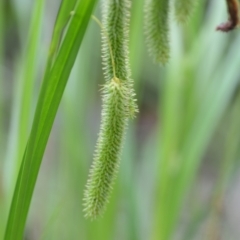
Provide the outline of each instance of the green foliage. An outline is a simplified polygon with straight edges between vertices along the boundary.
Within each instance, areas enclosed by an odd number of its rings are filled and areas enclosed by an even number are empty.
[[[62,1],[59,10],[56,20],[54,30],[53,28],[53,33],[52,37],[51,44],[49,51],[49,57],[48,61],[50,61],[49,59],[53,58],[56,54],[58,50],[64,34],[64,30],[67,26],[68,23],[71,18],[72,14],[74,14],[74,9],[77,2],[77,0],[70,0],[68,1]]]
[[[5,235],[5,240],[15,239],[14,240],[22,239],[26,220],[32,196],[38,173],[47,142],[53,123],[62,95],[72,67],[74,62],[83,37],[90,17],[94,6],[95,1],[81,1],[77,6],[74,14],[63,42],[55,61],[51,69],[47,68],[46,73],[39,98],[35,114],[33,125],[23,159],[14,194]]]
[[[224,50],[219,46],[226,46],[226,39],[222,38],[220,43],[211,49],[214,53],[213,58],[207,60],[206,57],[209,50],[209,42],[213,43],[219,41],[218,37],[212,30],[211,35],[201,35],[201,41],[197,41],[197,49],[193,46],[189,52],[185,54],[185,58],[180,54],[174,57],[174,63],[169,66],[168,73],[168,77],[164,82],[161,114],[162,116],[162,124],[160,142],[162,149],[160,154],[159,175],[159,185],[156,191],[155,218],[155,223],[153,233],[153,239],[172,239],[179,217],[183,202],[190,187],[197,173],[199,166],[210,140],[213,135],[216,128],[228,107],[231,103],[231,98],[234,94],[234,90],[238,83],[237,70],[240,59],[235,57],[231,65],[227,64],[233,55],[238,39],[235,40],[224,59],[220,60],[217,54],[224,55]],[[204,78],[206,82],[202,82],[201,70],[195,72],[191,69],[198,69],[199,66],[204,66]],[[210,34],[209,25],[212,26],[211,19],[203,24]],[[214,2],[213,8],[217,6],[217,2]],[[179,45],[179,52],[183,51]],[[196,79],[192,83],[191,79]]]
[[[151,55],[156,63],[160,63],[165,64],[168,62],[170,56],[169,35],[169,0],[146,0],[145,7],[145,27],[146,41],[150,55]]]
[[[239,121],[240,117],[239,78],[240,55],[236,54],[240,40],[238,31],[224,36],[215,32],[215,26],[226,9],[224,2],[219,0],[201,1],[190,21],[179,29],[179,23],[171,20],[171,42],[171,56],[165,68],[153,65],[146,55],[142,28],[145,17],[143,13],[143,0],[123,1],[103,1],[104,14],[102,30],[104,70],[106,82],[102,88],[103,106],[100,132],[86,190],[83,191],[97,135],[99,108],[99,85],[102,85],[101,78],[100,42],[98,27],[95,23],[90,24],[89,30],[85,32],[95,1],[62,1],[60,10],[56,19],[53,13],[60,1],[56,0],[46,1],[46,13],[40,7],[28,26],[25,12],[19,8],[28,9],[28,0],[11,1],[12,9],[17,9],[17,13],[12,14],[21,22],[21,27],[10,25],[12,15],[7,14],[9,1],[0,1],[5,7],[0,9],[0,25],[0,41],[2,52],[0,59],[3,63],[0,84],[3,93],[0,110],[0,137],[4,143],[8,140],[8,151],[16,157],[18,146],[25,144],[18,141],[27,137],[28,132],[22,132],[18,138],[11,122],[10,130],[6,127],[9,121],[30,129],[31,119],[30,113],[20,122],[16,116],[26,107],[31,114],[34,104],[38,100],[32,129],[23,160],[10,210],[5,239],[21,239],[25,230],[25,239],[71,239],[102,240],[123,239],[140,240],[144,239],[169,240],[176,239],[191,240],[200,237],[210,230],[216,232],[224,239],[231,239],[233,235],[239,236],[238,230],[221,213],[218,207],[227,195],[232,197],[233,188],[228,186],[235,180],[234,176],[239,170]],[[5,216],[8,211],[9,190],[5,175],[14,183],[17,165],[9,164],[8,158],[2,158],[0,173],[0,239],[4,239]],[[45,36],[52,32],[51,25],[55,22],[41,92],[39,99],[35,98],[31,88],[26,88],[16,79],[23,74],[37,87],[39,82],[33,82],[33,71],[28,72],[26,66],[37,67],[38,76],[43,75],[42,68],[45,63],[44,56],[46,51]],[[131,60],[137,85],[140,110],[137,121],[128,124],[129,119],[136,111],[136,106],[129,64],[128,38],[130,34]],[[29,26],[34,40],[26,50],[21,47],[14,50],[15,42],[11,43],[14,27],[19,31],[26,45],[30,42],[25,40],[26,30]],[[167,1],[160,0],[151,11],[155,11],[155,18],[165,8],[167,32],[165,43],[169,46],[168,33],[168,15],[170,11]],[[75,66],[70,77],[46,153],[44,152],[57,110],[72,67],[75,61]],[[185,22],[191,14],[189,9],[179,5],[181,14],[177,16],[177,2],[187,3],[182,0],[175,2],[175,15],[178,21]],[[36,19],[44,21],[44,38],[41,37],[41,50],[39,55],[35,44],[40,40],[40,25],[33,26]],[[27,96],[32,91],[31,101],[20,107],[21,102],[16,93]],[[85,215],[91,219],[95,218],[106,210],[103,217],[94,222],[84,218],[81,205],[85,205]],[[214,185],[205,201],[201,199],[210,185]],[[75,59],[84,34],[85,38],[77,62]],[[203,179],[208,182],[200,187],[196,179]],[[39,175],[39,169],[44,153],[45,159]],[[8,58],[9,49],[15,53],[14,57]],[[228,218],[232,217],[227,208],[223,208]],[[223,229],[217,222],[227,222]],[[130,11],[132,15],[129,35]],[[15,55],[23,56],[20,62]],[[21,74],[17,71],[11,65],[21,70]],[[3,144],[1,154],[5,155]],[[15,99],[9,104],[10,97]],[[144,6],[150,6],[150,0]],[[9,78],[8,73],[9,69],[12,74]],[[11,112],[11,120],[9,116],[8,108]],[[18,162],[16,158],[11,163]],[[29,212],[30,200],[32,205]],[[38,175],[37,187],[35,183]],[[28,222],[25,228],[28,213]]]
[[[29,130],[31,111],[33,103],[34,89],[34,84],[36,77],[36,69],[38,60],[39,48],[39,42],[41,34],[42,24],[42,19],[44,10],[45,2],[44,0],[36,1],[32,15],[32,19],[27,42],[25,46],[26,49],[21,57],[21,67],[20,76],[16,76],[19,84],[16,84],[16,89],[14,102],[16,108],[21,110],[14,116],[15,120],[11,125],[12,133],[11,138],[19,138],[15,141],[11,139],[9,143],[13,145],[9,148],[8,161],[15,167],[11,169],[13,177],[9,185],[10,191],[9,191],[11,196],[16,180],[20,167],[22,158],[29,134]],[[12,153],[16,153],[15,155]]]

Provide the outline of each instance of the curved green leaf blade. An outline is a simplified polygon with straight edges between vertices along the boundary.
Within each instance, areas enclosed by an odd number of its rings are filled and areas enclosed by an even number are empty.
[[[71,70],[74,63],[82,40],[84,35],[93,9],[95,4],[96,0],[81,0],[78,4],[71,20],[61,47],[50,71],[46,70],[47,77],[44,77],[44,81],[41,90],[30,135],[23,159],[16,186],[8,220],[8,222],[5,234],[5,240],[18,240],[22,239],[27,216],[34,188],[41,163],[44,152],[57,110]]]

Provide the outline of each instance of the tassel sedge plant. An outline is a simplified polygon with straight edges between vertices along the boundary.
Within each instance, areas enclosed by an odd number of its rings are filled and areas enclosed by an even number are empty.
[[[103,213],[109,198],[113,183],[118,171],[121,151],[129,117],[133,118],[137,110],[134,97],[133,82],[130,77],[128,42],[129,35],[130,1],[128,0],[119,1],[111,0],[107,0],[103,2],[102,44],[104,72],[106,83],[103,89],[103,105],[101,125],[94,158],[90,171],[89,177],[84,194],[84,209],[86,218],[94,219]]]
[[[145,5],[145,25],[146,41],[148,48],[149,54],[153,57],[154,62],[163,64],[163,65],[167,63],[169,59],[170,54],[169,37],[169,0],[146,0]]]

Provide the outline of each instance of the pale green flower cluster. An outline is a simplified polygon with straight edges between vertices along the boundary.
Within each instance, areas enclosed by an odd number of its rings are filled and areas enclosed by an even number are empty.
[[[193,12],[197,3],[197,0],[175,0],[175,12],[176,20],[181,23],[184,23],[188,21],[189,19],[189,18]]]
[[[150,54],[154,61],[154,62],[163,64],[163,65],[167,63],[170,57],[169,31],[169,22],[170,4],[170,0],[145,0],[145,25],[146,41],[148,48]],[[187,22],[195,7],[197,0],[175,0],[174,3],[175,12],[174,10],[176,20],[181,23]]]
[[[146,0],[145,7],[145,26],[146,40],[149,52],[154,61],[155,62],[164,64],[168,62],[170,54],[169,37],[169,0]]]
[[[135,116],[137,109],[131,76],[129,64],[129,51],[128,47],[129,31],[130,5],[130,0],[105,0],[103,3],[103,29],[102,34],[103,48],[103,66],[106,83],[103,89],[103,105],[102,116],[100,131],[93,162],[90,172],[84,196],[84,209],[86,217],[93,219],[102,214],[108,201],[111,190],[118,171],[119,161],[125,133],[127,128],[128,119]]]
[[[117,174],[124,137],[126,131],[129,118],[133,118],[137,112],[137,108],[131,75],[129,60],[129,33],[130,11],[131,0],[103,0],[103,20],[102,24],[94,17],[102,29],[102,52],[104,76],[106,81],[103,91],[103,105],[101,125],[93,162],[90,172],[84,196],[84,209],[86,217],[93,219],[102,214],[107,204],[112,187]],[[169,0],[146,0],[145,9],[145,25],[148,47],[151,55],[155,61],[164,64],[169,60],[170,53],[169,38]],[[187,8],[190,6],[184,6],[194,1],[186,0],[176,0],[175,8],[178,19],[183,21],[182,15],[189,15],[192,8]],[[182,3],[182,9],[179,7]]]

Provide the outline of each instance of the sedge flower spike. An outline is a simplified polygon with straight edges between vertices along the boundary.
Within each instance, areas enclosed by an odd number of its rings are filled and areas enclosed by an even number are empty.
[[[175,0],[174,4],[175,10],[175,15],[177,22],[181,23],[185,23],[187,22],[194,11],[195,7],[196,7],[198,0]]]
[[[150,55],[153,57],[154,62],[163,64],[163,65],[167,63],[169,59],[170,54],[169,37],[169,0],[145,0],[145,17],[144,21],[146,37],[146,41]]]
[[[104,75],[106,82],[103,88],[103,108],[101,116],[101,126],[94,157],[86,187],[84,194],[84,210],[86,218],[94,219],[103,213],[105,209],[118,171],[121,152],[129,118],[133,118],[137,110],[135,97],[129,64],[129,58],[128,41],[129,35],[130,5],[130,0],[103,0],[102,44]]]

